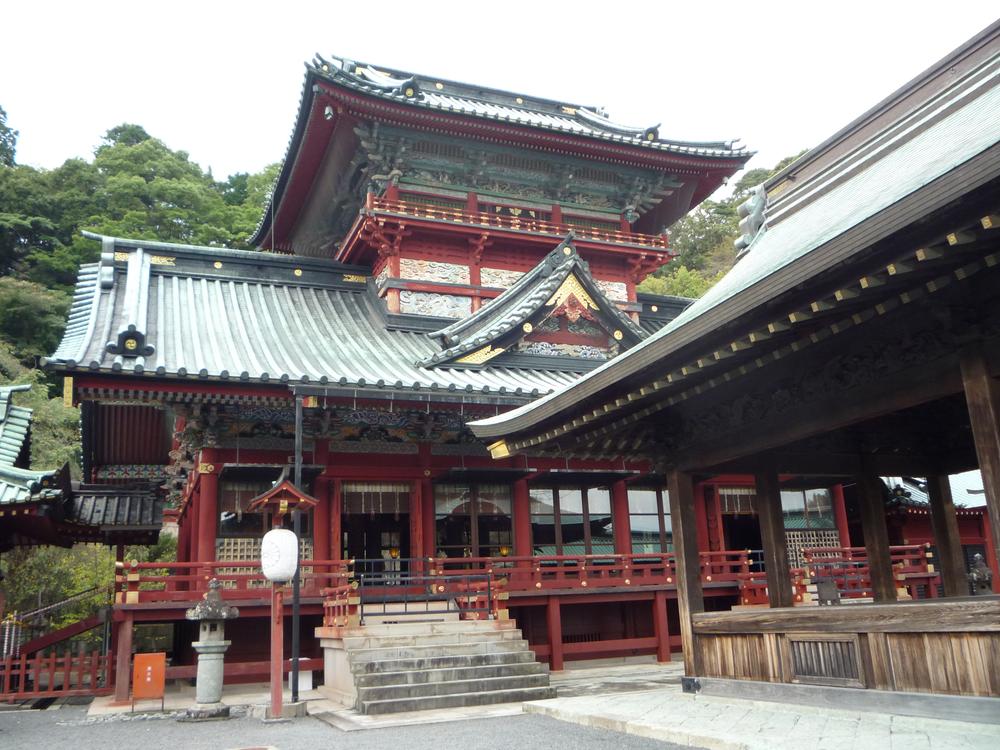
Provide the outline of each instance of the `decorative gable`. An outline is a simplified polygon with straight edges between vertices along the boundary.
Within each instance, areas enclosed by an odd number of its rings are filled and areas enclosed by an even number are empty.
[[[607,297],[600,284],[591,276],[588,265],[577,253],[570,236],[504,293],[469,317],[430,335],[441,343],[442,350],[419,362],[424,366],[480,367],[501,357],[508,364],[580,371],[615,356],[623,349],[643,339],[646,334]]]

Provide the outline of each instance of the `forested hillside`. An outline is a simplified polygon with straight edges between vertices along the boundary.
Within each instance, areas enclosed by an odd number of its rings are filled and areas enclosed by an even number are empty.
[[[0,107],[0,383],[35,383],[31,394],[18,394],[18,402],[35,408],[31,467],[48,470],[69,461],[75,478],[79,479],[78,410],[63,406],[60,381],[37,367],[38,358],[54,351],[61,337],[79,264],[97,260],[100,243],[81,237],[81,229],[116,236],[249,249],[247,240],[257,224],[279,166],[275,164],[256,174],[238,173],[218,182],[183,151],[172,149],[137,124],[121,124],[103,135],[90,159],[72,158],[53,170],[39,169],[17,163],[17,133]],[[640,290],[693,297],[703,294],[734,262],[733,242],[737,233],[736,208],[750,189],[792,160],[791,156],[772,169],[749,170],[738,182],[730,199],[706,202],[671,230],[671,245],[679,257],[644,282]],[[7,576],[8,609],[23,610],[111,580],[111,556],[97,547],[83,550],[18,550],[2,556],[0,571]],[[152,548],[128,553],[143,559],[162,559],[170,550]]]
[[[670,248],[678,254],[675,260],[650,276],[639,287],[640,291],[688,297],[701,297],[735,262],[734,240],[738,237],[738,224],[737,207],[747,198],[750,191],[799,157],[801,153],[784,158],[772,168],[759,168],[746,171],[735,184],[733,192],[729,198],[716,201],[707,200],[670,229]]]
[[[259,218],[279,165],[272,165],[259,174],[240,173],[218,182],[183,151],[175,151],[137,125],[124,123],[104,134],[90,159],[71,159],[50,171],[17,163],[17,133],[0,106],[0,384],[33,383],[36,387],[28,394],[17,394],[17,403],[34,408],[31,453],[32,468],[51,469],[69,461],[74,477],[79,479],[79,410],[63,406],[60,380],[37,368],[38,358],[53,352],[61,337],[79,264],[97,260],[100,243],[81,237],[81,229],[112,235],[197,244],[248,248],[247,241]],[[114,556],[106,549],[90,545],[70,550],[51,548],[16,550],[3,555],[0,564],[8,610],[23,611],[90,587],[110,584]],[[153,548],[129,550],[129,556],[141,559],[167,559],[172,555],[168,543]],[[60,620],[70,620],[77,614],[71,609],[60,613]],[[94,603],[80,602],[79,610]]]

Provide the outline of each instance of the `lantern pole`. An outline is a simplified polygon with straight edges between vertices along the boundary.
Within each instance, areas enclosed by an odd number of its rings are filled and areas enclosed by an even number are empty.
[[[296,537],[296,571],[293,579],[291,665],[291,699],[294,704],[299,701],[299,667],[300,645],[300,574],[301,552],[301,513],[297,503],[292,513],[293,523],[293,531]],[[303,398],[301,395],[295,394],[295,425],[294,482],[297,489],[302,493]]]

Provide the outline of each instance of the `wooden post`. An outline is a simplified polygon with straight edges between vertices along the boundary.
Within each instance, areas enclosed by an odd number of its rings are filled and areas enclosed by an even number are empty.
[[[940,573],[945,596],[964,596],[969,594],[969,586],[966,576],[964,559],[956,514],[948,476],[930,476],[928,480],[928,491],[931,513],[931,520]]]
[[[562,671],[564,667],[560,601],[557,596],[549,596],[547,602],[547,615],[548,637],[550,648],[550,658],[549,663],[551,671]]]
[[[216,558],[216,543],[218,516],[218,475],[215,463],[216,453],[214,449],[204,448],[200,452],[198,471],[200,475],[200,481],[198,515],[197,563],[214,562]]]
[[[692,477],[688,474],[675,470],[668,473],[668,490],[671,515],[679,615],[685,670],[685,675],[691,677],[698,676],[702,671],[702,662],[694,634],[692,616],[704,611],[704,601],[700,573],[700,558],[697,546],[697,523],[695,515]]]
[[[527,479],[519,479],[514,482],[513,507],[514,557],[531,557],[533,552],[531,533],[530,508],[530,495]]]
[[[837,528],[839,533],[840,543],[842,547],[851,547],[849,523],[847,518],[846,505],[843,490],[843,485],[838,484],[831,487],[831,497]]]
[[[129,700],[131,668],[131,658],[133,635],[133,613],[125,610],[123,619],[119,621],[117,629],[118,633],[117,638],[114,698],[114,704],[127,704]]]
[[[896,586],[889,547],[882,482],[877,475],[866,473],[857,478],[858,493],[867,558],[874,600],[878,602],[896,601],[897,596]]]
[[[772,468],[755,475],[757,510],[762,542],[768,588],[769,607],[774,608],[794,606],[791,585],[790,567],[784,528],[780,488],[777,472]]]
[[[712,503],[706,496],[706,490],[707,484],[700,482],[694,486],[694,495],[696,511],[699,550],[706,551],[710,551],[713,549],[711,543],[708,524],[708,517]]]
[[[330,488],[330,509],[331,519],[330,526],[331,560],[338,561],[343,560],[343,535],[342,531],[343,513],[342,488],[342,480],[338,478],[332,478]]]
[[[330,480],[322,476],[317,479],[317,490],[316,494],[318,502],[313,511],[313,560],[330,560]]]
[[[426,557],[437,557],[437,537],[434,493],[433,484],[431,479],[424,479],[422,482],[422,497],[427,498],[423,505],[424,547]]]
[[[986,503],[991,521],[991,538],[993,549],[1000,554],[1000,389],[995,379],[991,377],[984,354],[980,349],[963,353],[961,360],[961,370],[972,432],[983,481]],[[994,591],[1000,593],[1000,577],[994,576]]]
[[[421,480],[411,481],[411,492],[409,517],[410,539],[410,548],[407,555],[411,558],[418,558],[426,556],[423,538],[423,505],[427,502],[433,502],[433,498],[424,497],[422,490],[423,484]]]
[[[657,645],[656,655],[658,662],[671,662],[670,634],[667,613],[667,601],[666,592],[658,591],[654,593],[653,606],[653,613],[654,629]]]
[[[615,550],[618,555],[628,555],[632,553],[632,542],[627,487],[624,481],[613,482],[611,489],[612,501],[612,521]]]
[[[271,613],[271,649],[270,672],[270,703],[269,718],[276,719],[282,717],[283,679],[283,596],[281,584],[273,583],[272,588]]]

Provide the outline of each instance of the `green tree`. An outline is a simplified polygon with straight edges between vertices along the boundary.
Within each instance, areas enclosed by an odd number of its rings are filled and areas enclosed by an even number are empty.
[[[19,133],[8,125],[7,120],[7,113],[1,105],[0,108],[0,166],[12,167],[15,163],[16,148],[16,144]]]
[[[639,291],[694,297],[699,297],[736,263],[736,256],[733,243],[738,235],[738,206],[745,200],[752,189],[765,181],[801,156],[800,153],[785,158],[772,168],[758,168],[746,171],[735,184],[733,192],[729,198],[719,201],[706,200],[686,216],[674,224],[670,231],[670,247],[676,254],[676,258],[639,284]]]

